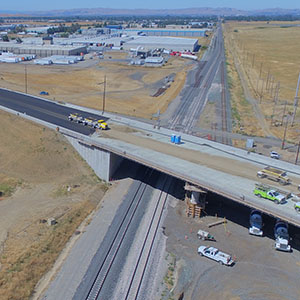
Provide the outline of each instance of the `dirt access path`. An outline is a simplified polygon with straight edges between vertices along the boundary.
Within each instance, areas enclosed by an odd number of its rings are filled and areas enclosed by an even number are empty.
[[[271,131],[269,126],[267,122],[266,121],[265,117],[260,108],[258,104],[258,100],[252,97],[251,93],[248,87],[248,85],[244,71],[240,63],[235,55],[233,55],[234,59],[234,63],[237,71],[239,75],[246,99],[251,105],[253,109],[253,111],[265,136],[272,137],[276,137]]]

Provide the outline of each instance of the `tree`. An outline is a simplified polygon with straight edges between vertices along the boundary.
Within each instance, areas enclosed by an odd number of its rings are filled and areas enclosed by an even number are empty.
[[[9,42],[9,37],[6,35],[5,34],[2,38],[3,41],[5,42]]]

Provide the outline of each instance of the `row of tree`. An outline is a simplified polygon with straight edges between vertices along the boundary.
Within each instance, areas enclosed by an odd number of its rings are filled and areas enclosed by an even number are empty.
[[[61,24],[57,27],[52,27],[47,30],[48,35],[49,34],[62,33],[68,34],[72,34],[80,30],[80,25],[77,23],[72,23],[72,25],[70,26],[65,26],[65,24]]]

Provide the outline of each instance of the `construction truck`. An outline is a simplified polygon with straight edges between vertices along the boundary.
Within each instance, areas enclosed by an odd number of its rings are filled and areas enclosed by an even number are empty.
[[[74,121],[78,123],[83,123],[84,119],[84,118],[77,113],[71,113],[68,117],[68,118],[70,121]]]
[[[73,113],[69,115],[68,118],[71,121],[75,121],[75,122],[84,124],[85,126],[89,126],[103,130],[107,130],[108,128],[108,127],[107,123],[103,120],[99,119],[99,120],[92,117],[83,117],[81,116],[77,113]]]
[[[276,189],[264,184],[260,184],[256,183],[253,192],[255,195],[261,198],[264,198],[272,201],[276,204],[281,204],[286,202],[286,195],[282,194],[278,191]]]
[[[256,210],[252,210],[250,214],[249,222],[250,224],[249,230],[249,234],[258,236],[262,236],[263,235],[262,226],[263,226],[262,221],[262,216],[260,212]]]
[[[101,130],[107,130],[108,128],[108,127],[107,123],[103,120],[97,120],[93,123],[93,127],[96,128],[100,129]]]
[[[286,172],[282,170],[271,167],[268,166],[261,170],[257,172],[257,176],[260,178],[267,178],[278,182],[282,185],[286,185],[290,183],[290,179],[287,176]]]
[[[289,252],[291,251],[291,247],[289,244],[289,240],[288,225],[286,222],[278,220],[275,225],[274,229],[275,245],[275,249],[278,250],[282,251]]]
[[[93,126],[93,125],[96,120],[95,119],[91,117],[87,117],[86,119],[85,117],[83,123],[86,127],[88,125],[89,126]]]

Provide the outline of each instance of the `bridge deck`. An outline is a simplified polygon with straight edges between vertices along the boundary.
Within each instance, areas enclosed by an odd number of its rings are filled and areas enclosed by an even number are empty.
[[[258,179],[256,175],[257,171],[266,166],[272,166],[286,170],[292,181],[291,185],[284,187],[285,191],[297,193],[297,187],[300,183],[300,170],[299,166],[276,160],[253,153],[249,154],[243,150],[189,135],[182,134],[182,144],[176,145],[170,143],[170,137],[172,133],[181,134],[167,129],[153,129],[152,125],[132,119],[105,113],[105,117],[110,118],[111,130],[87,136],[87,128],[79,124],[70,123],[67,119],[68,113],[79,110],[88,115],[94,114],[100,115],[98,111],[65,103],[52,105],[51,101],[47,101],[26,95],[0,90],[1,105],[2,109],[15,113],[51,128],[58,126],[65,128],[64,132],[76,136],[85,143],[96,146],[132,160],[149,166],[176,177],[198,185],[239,202],[292,223],[300,227],[300,217],[294,209],[292,200],[282,205],[277,205],[270,201],[258,198],[253,195],[253,189],[256,182],[265,182],[276,187],[277,183]],[[18,105],[23,105],[19,110]],[[28,101],[32,102],[25,105]]]
[[[300,215],[293,209],[294,202],[290,200],[285,204],[277,205],[271,201],[258,198],[252,193],[256,182],[263,182],[289,192],[297,193],[297,187],[300,183],[300,167],[283,161],[276,160],[254,153],[247,154],[247,151],[181,133],[183,144],[175,145],[170,142],[170,135],[175,132],[165,129],[155,129],[150,125],[124,118],[110,116],[116,123],[111,125],[111,130],[95,134],[90,138],[93,144],[122,156],[170,174],[174,176],[198,185],[251,207],[259,209],[264,212],[285,220],[300,227]],[[286,170],[293,183],[284,187],[275,182],[257,178],[256,172],[266,166],[272,166]]]

